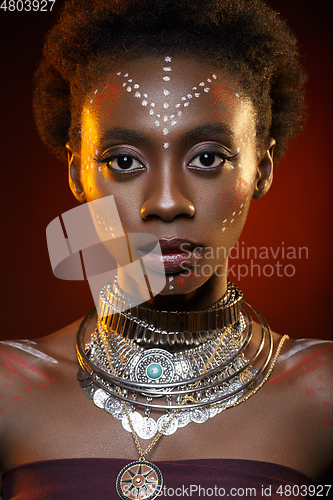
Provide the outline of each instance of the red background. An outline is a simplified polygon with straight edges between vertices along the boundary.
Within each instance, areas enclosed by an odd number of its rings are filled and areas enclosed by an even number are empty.
[[[309,122],[303,134],[291,144],[286,157],[276,168],[273,186],[269,194],[261,200],[253,201],[247,225],[241,238],[246,246],[271,247],[275,253],[279,247],[308,247],[309,259],[294,260],[277,258],[283,266],[293,264],[296,270],[294,277],[264,277],[242,278],[238,283],[244,292],[245,298],[264,314],[275,331],[297,337],[333,338],[330,320],[332,269],[332,212],[331,208],[332,172],[332,51],[330,2],[323,0],[269,0],[270,4],[286,17],[300,40],[309,76]],[[0,12],[1,116],[1,213],[2,322],[1,338],[32,338],[49,334],[85,314],[93,305],[87,282],[60,281],[53,276],[49,262],[45,238],[45,229],[50,220],[77,205],[67,185],[67,168],[54,158],[40,142],[33,123],[31,106],[32,80],[45,33],[52,23],[61,4],[61,0],[57,0],[53,12]],[[270,261],[256,260],[256,265],[277,264],[275,259]]]

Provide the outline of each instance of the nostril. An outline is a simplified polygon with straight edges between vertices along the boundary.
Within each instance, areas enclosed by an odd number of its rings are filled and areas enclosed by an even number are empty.
[[[195,207],[191,200],[188,199],[179,192],[175,197],[163,197],[156,194],[149,197],[143,204],[141,208],[141,215],[142,219],[147,220],[155,219],[156,218],[161,219],[166,222],[171,222],[178,217],[185,217],[189,218],[194,216],[195,212]]]

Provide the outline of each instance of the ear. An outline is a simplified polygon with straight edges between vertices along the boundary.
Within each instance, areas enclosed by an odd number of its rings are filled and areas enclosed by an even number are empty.
[[[81,168],[80,154],[76,153],[68,141],[66,145],[67,150],[68,160],[68,171],[69,185],[72,192],[77,200],[82,203],[86,202],[84,191],[81,182]]]
[[[253,194],[253,198],[258,199],[266,194],[270,188],[273,180],[273,152],[276,142],[273,138],[269,138],[268,143],[268,148],[263,151],[259,157],[257,169],[257,175],[255,181],[255,186]]]

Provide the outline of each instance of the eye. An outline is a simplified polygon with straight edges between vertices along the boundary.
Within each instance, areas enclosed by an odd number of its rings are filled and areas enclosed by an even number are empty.
[[[104,162],[107,166],[109,168],[115,171],[130,171],[143,168],[143,164],[138,160],[134,157],[128,154],[119,154],[109,159],[105,159]]]
[[[189,166],[203,169],[214,168],[218,167],[223,166],[227,158],[223,158],[222,155],[212,152],[206,151],[195,157],[190,161]]]

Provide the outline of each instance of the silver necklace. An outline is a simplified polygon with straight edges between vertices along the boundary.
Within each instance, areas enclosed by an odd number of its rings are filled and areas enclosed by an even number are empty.
[[[119,288],[116,277],[114,282],[105,286],[100,293],[100,301],[98,314],[102,324],[111,331],[117,330],[124,337],[134,340],[138,343],[160,346],[177,344],[192,345],[199,345],[215,335],[216,331],[234,324],[238,321],[243,294],[232,282],[228,281],[226,294],[209,309],[202,311],[179,312],[175,311],[169,312],[152,310],[131,305],[130,299]]]
[[[101,322],[88,343],[85,353],[78,337],[78,356],[82,369],[77,376],[87,396],[93,400],[96,406],[103,409],[121,421],[124,428],[131,433],[131,429],[122,401],[126,403],[134,429],[141,438],[149,439],[162,430],[170,416],[175,412],[175,416],[162,434],[168,435],[191,422],[202,423],[213,417],[242,398],[247,391],[249,385],[260,381],[261,373],[266,367],[271,355],[271,345],[265,362],[259,370],[250,365],[261,351],[265,340],[265,334],[271,340],[270,330],[265,327],[263,318],[259,318],[262,324],[262,338],[256,354],[250,361],[242,354],[252,337],[252,318],[245,307],[248,323],[247,335],[243,338],[245,321],[241,314],[239,321],[232,326],[215,332],[215,336],[202,345],[172,354],[163,349],[144,349],[133,341],[122,337],[116,332],[111,332]],[[155,421],[150,415],[152,409],[165,410],[164,414]],[[160,398],[165,399],[165,403],[161,405]],[[114,371],[111,375],[110,362]],[[147,401],[142,401],[143,394]]]

